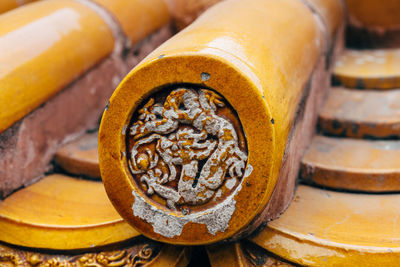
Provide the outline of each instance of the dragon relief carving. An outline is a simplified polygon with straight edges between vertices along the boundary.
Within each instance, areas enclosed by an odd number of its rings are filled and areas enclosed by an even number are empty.
[[[236,186],[243,175],[247,159],[247,151],[239,146],[238,135],[232,122],[228,119],[218,114],[218,110],[226,106],[222,97],[211,90],[205,89],[190,89],[180,88],[170,92],[165,98],[164,103],[157,103],[152,97],[137,113],[137,119],[130,126],[130,131],[129,135],[131,147],[128,152],[129,166],[136,179],[141,183],[149,196],[156,194],[166,200],[167,207],[173,210],[177,210],[177,205],[201,205],[210,201],[218,190],[224,183],[227,177],[231,180],[230,185]]]

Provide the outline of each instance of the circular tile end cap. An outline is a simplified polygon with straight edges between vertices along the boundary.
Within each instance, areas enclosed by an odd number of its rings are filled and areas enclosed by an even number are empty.
[[[222,59],[207,55],[166,56],[148,60],[133,70],[123,81],[114,93],[103,116],[99,136],[99,156],[101,173],[108,196],[116,209],[126,221],[147,237],[168,243],[193,245],[208,244],[234,237],[249,225],[264,209],[272,193],[275,183],[270,177],[273,165],[274,151],[273,121],[266,102],[261,95],[261,91],[244,72]]]

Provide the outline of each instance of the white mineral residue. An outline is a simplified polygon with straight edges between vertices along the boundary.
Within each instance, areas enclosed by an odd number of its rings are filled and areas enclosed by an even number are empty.
[[[152,225],[154,232],[166,237],[171,238],[181,235],[184,226],[189,222],[201,224],[205,224],[209,233],[214,235],[218,232],[224,232],[228,227],[232,216],[236,208],[236,201],[234,197],[241,189],[241,185],[239,185],[232,195],[214,207],[202,212],[179,217],[174,215],[168,211],[162,210],[152,206],[145,201],[143,197],[139,196],[135,191],[132,192],[135,199],[132,208],[134,215],[144,220]]]

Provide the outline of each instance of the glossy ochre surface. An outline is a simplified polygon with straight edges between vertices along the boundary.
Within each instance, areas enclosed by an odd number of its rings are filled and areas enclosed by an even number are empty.
[[[349,88],[372,89],[391,89],[400,87],[400,70],[399,66],[400,62],[400,49],[386,49],[364,50],[351,50],[349,49],[344,51],[340,58],[336,61],[333,76],[334,82]]]
[[[108,194],[115,207],[125,219],[144,234],[155,239],[178,244],[202,244],[215,242],[229,237],[240,231],[251,222],[253,218],[265,208],[273,190],[278,176],[287,139],[301,95],[321,52],[322,34],[312,13],[303,2],[287,0],[272,1],[258,0],[232,0],[218,4],[203,15],[193,24],[162,45],[151,54],[124,79],[113,95],[103,117],[99,137],[99,149],[101,173]],[[126,157],[123,152],[125,148],[123,133],[134,111],[142,100],[161,86],[175,83],[190,83],[213,89],[222,95],[237,113],[247,138],[248,153],[247,168],[252,170],[243,180],[241,188],[235,198],[235,210],[226,230],[210,234],[204,224],[187,223],[181,235],[169,238],[155,232],[152,225],[133,214],[132,205],[135,200],[131,193],[135,186],[128,170]],[[175,212],[169,215],[180,217]],[[293,31],[294,24],[297,30]]]
[[[345,138],[339,138],[319,136],[315,136],[312,143],[309,148],[302,161],[302,167],[301,176],[303,180],[320,185],[333,188],[359,191],[376,192],[387,192],[400,191],[400,164],[398,159],[400,158],[400,141],[396,140],[365,140]]]
[[[116,19],[120,24],[124,32],[133,44],[145,37],[149,34],[168,22],[170,18],[168,7],[164,0],[92,0],[95,2],[106,8]]]
[[[25,4],[36,1],[37,0],[4,0],[0,1],[0,14],[8,11],[18,7]]]
[[[105,22],[93,11],[84,5],[68,0],[49,0],[31,4],[0,16],[0,67],[0,133],[33,110],[102,59],[113,50],[114,42],[111,32]]]
[[[10,10],[15,8],[19,6],[19,5],[16,0],[4,0],[0,2],[0,13],[2,13]]]
[[[46,177],[40,181],[16,192],[0,203],[0,240],[9,244],[35,248],[58,249],[64,250],[90,248],[121,242],[138,235],[136,231],[126,223],[122,219],[113,207],[108,199],[101,182],[88,181],[69,177],[62,175],[55,174]]]
[[[300,185],[294,199],[287,211],[278,219],[269,223],[267,227],[251,240],[273,253],[283,258],[296,263],[309,266],[398,266],[400,239],[400,228],[397,223],[400,215],[400,194],[389,194],[377,195],[342,193],[314,188]]]
[[[327,101],[319,116],[319,125],[322,132],[329,135],[336,135],[357,138],[396,138],[400,136],[400,90],[396,89],[384,91],[374,91],[370,90],[366,91],[335,87],[330,90]]]

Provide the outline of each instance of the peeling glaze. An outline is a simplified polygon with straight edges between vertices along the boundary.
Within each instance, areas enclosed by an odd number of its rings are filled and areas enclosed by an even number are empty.
[[[157,208],[147,203],[145,199],[137,194],[134,189],[132,193],[135,199],[132,208],[134,215],[139,217],[152,225],[155,232],[165,237],[172,238],[181,235],[184,226],[189,222],[206,225],[207,229],[210,234],[214,235],[218,232],[224,232],[227,228],[235,210],[236,202],[235,197],[242,187],[240,184],[236,189],[233,194],[232,194],[222,202],[204,212],[188,215],[180,217],[173,215],[168,211]]]

